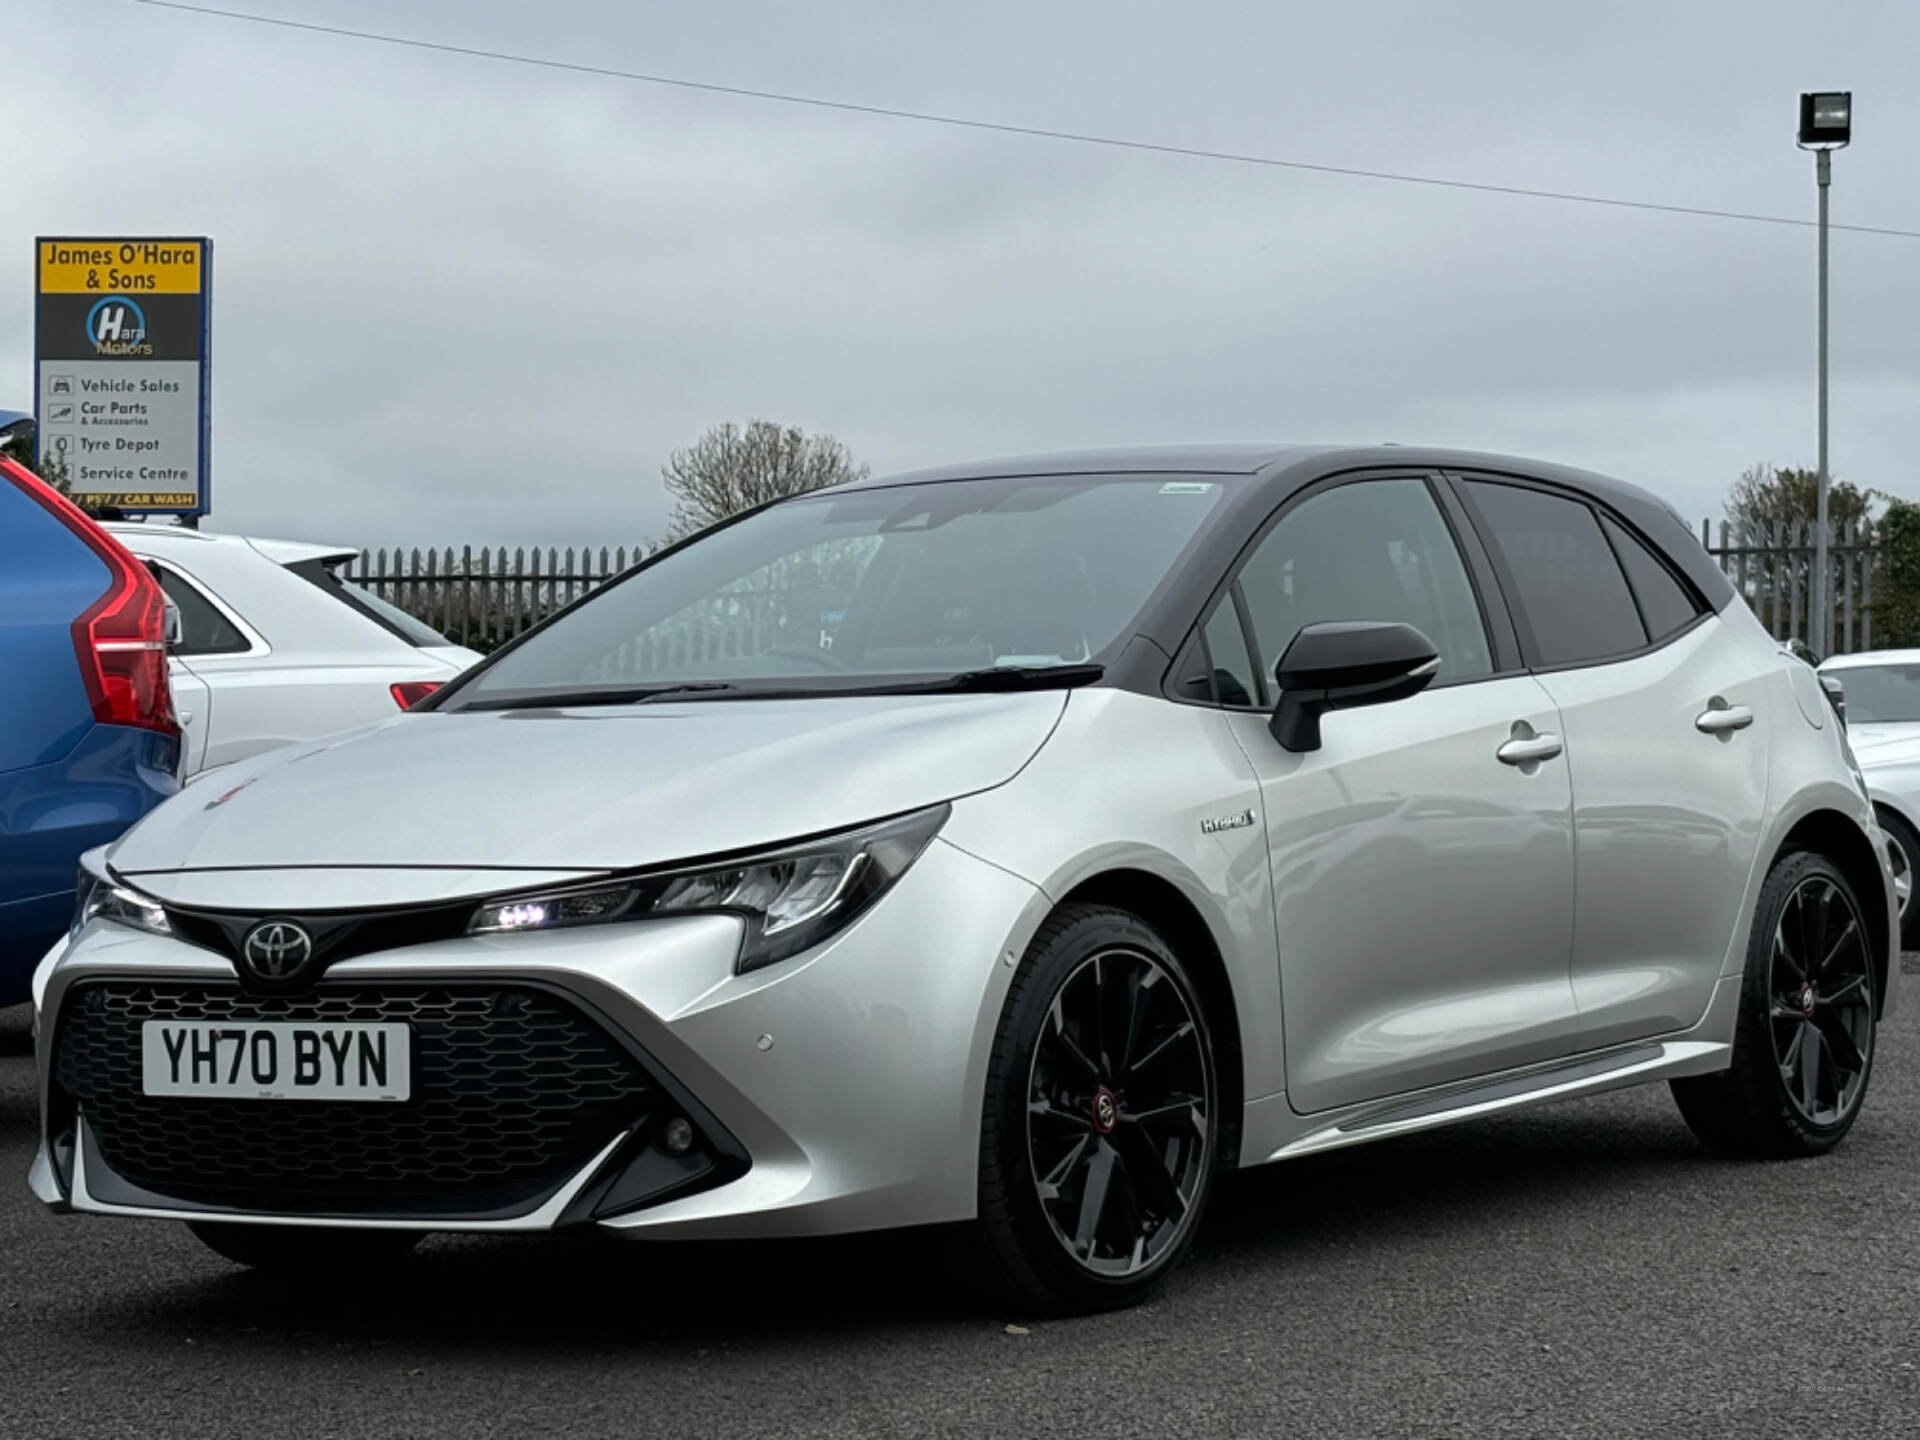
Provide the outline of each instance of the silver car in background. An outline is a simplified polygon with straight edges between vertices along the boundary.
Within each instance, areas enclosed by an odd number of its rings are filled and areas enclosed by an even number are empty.
[[[54,1210],[181,1219],[222,1255],[268,1267],[395,1263],[422,1232],[597,1228],[636,1238],[800,1235],[967,1221],[985,1270],[1033,1308],[1083,1310],[1135,1301],[1165,1276],[1191,1239],[1217,1176],[1554,1098],[1666,1080],[1700,1139],[1729,1155],[1817,1155],[1855,1123],[1898,977],[1887,844],[1814,671],[1779,651],[1677,518],[1633,486],[1522,459],[1407,448],[1273,447],[1084,453],[923,472],[776,502],[666,550],[383,725],[234,765],[191,786],[84,867],[72,939],[35,976],[44,1136],[30,1183]]]

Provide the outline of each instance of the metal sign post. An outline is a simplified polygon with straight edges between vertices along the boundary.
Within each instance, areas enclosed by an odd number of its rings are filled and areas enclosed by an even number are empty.
[[[210,240],[199,238],[40,238],[36,243],[36,450],[43,472],[62,477],[73,497],[128,513],[179,514],[189,526],[210,509]]]

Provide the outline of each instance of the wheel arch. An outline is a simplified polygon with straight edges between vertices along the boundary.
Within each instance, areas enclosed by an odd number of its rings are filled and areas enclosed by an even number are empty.
[[[1160,875],[1143,869],[1115,868],[1084,877],[1059,898],[1059,904],[1099,904],[1134,915],[1157,931],[1176,952],[1199,988],[1214,1031],[1216,1070],[1222,1090],[1220,1164],[1224,1170],[1238,1167],[1245,1094],[1245,1058],[1239,1005],[1220,944],[1199,908],[1176,884]]]
[[[1817,809],[1799,818],[1785,836],[1768,868],[1792,851],[1807,850],[1823,855],[1839,868],[1861,902],[1872,939],[1876,990],[1881,1008],[1885,1007],[1893,944],[1890,916],[1891,901],[1883,876],[1884,864],[1857,821],[1839,810]]]

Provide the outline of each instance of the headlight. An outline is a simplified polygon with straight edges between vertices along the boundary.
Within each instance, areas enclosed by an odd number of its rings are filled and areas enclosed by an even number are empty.
[[[740,974],[782,960],[814,946],[846,926],[885,892],[912,864],[946,820],[950,807],[944,805],[825,838],[695,869],[657,872],[590,887],[507,897],[480,906],[469,923],[470,934],[507,933],[633,920],[671,914],[722,913],[737,915],[746,920],[746,936],[736,965]]]
[[[69,934],[76,934],[92,919],[102,919],[154,934],[167,935],[172,933],[165,911],[157,901],[94,873],[83,866],[79,872],[76,890],[76,908]]]

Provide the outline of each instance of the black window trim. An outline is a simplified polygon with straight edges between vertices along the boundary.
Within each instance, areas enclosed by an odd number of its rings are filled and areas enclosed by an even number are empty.
[[[1436,680],[1428,689],[1441,689],[1483,683],[1529,673],[1503,591],[1477,530],[1462,531],[1466,518],[1446,473],[1426,465],[1342,471],[1322,476],[1290,493],[1256,525],[1230,561],[1223,579],[1209,592],[1176,655],[1183,658],[1196,643],[1207,662],[1210,700],[1181,695],[1176,688],[1184,667],[1178,657],[1169,668],[1161,694],[1177,703],[1245,714],[1269,712],[1278,701],[1272,677],[1266,672],[1239,577],[1245,565],[1271,531],[1295,508],[1322,493],[1349,484],[1391,480],[1415,480],[1425,485],[1461,560],[1488,640],[1492,669],[1488,674]],[[1234,603],[1258,688],[1254,706],[1234,706],[1219,702],[1204,633],[1220,604]]]
[[[1700,594],[1698,588],[1668,562],[1660,547],[1648,541],[1642,532],[1618,512],[1579,489],[1532,477],[1502,472],[1449,470],[1441,472],[1474,528],[1504,595],[1523,657],[1525,673],[1540,675],[1616,664],[1653,654],[1692,632],[1715,613]],[[1549,665],[1541,663],[1541,652],[1516,580],[1499,549],[1491,527],[1467,486],[1475,481],[1531,490],[1587,507],[1627,589],[1644,633],[1648,631],[1642,602],[1601,521],[1607,518],[1638,541],[1681,587],[1697,611],[1691,621],[1664,636],[1630,650]]]
[[[184,661],[257,657],[271,653],[271,647],[264,637],[231,607],[196,577],[173,561],[152,555],[139,556],[152,570],[167,572],[180,580],[204,600],[231,625],[246,643],[242,649],[204,650],[191,653],[169,647],[169,652]]]

